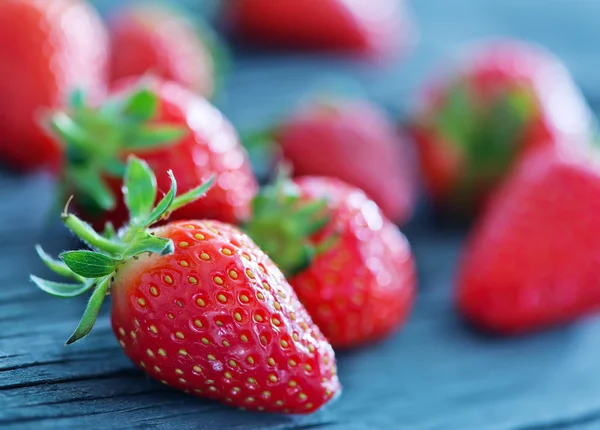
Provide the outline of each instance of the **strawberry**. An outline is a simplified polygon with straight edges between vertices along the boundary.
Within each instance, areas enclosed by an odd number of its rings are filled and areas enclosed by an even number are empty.
[[[118,11],[111,24],[111,77],[112,81],[119,81],[123,78],[141,76],[147,72],[151,72],[166,79],[175,81],[207,97],[211,95],[215,86],[215,59],[212,55],[213,39],[206,30],[207,26],[194,22],[184,11],[180,11],[173,7],[154,4],[137,4]]]
[[[360,190],[336,179],[320,177],[302,177],[293,182],[280,180],[273,186],[267,187],[255,198],[253,218],[244,229],[283,271],[313,319],[334,347],[350,347],[378,339],[400,326],[409,313],[414,295],[416,274],[413,257],[407,239],[381,212],[375,203]]]
[[[2,136],[0,140],[0,160],[13,168],[24,171],[50,166],[56,168],[60,163],[61,149],[36,123],[38,115],[45,109],[61,104],[73,88],[79,87],[93,94],[102,94],[105,90],[108,40],[102,22],[96,12],[86,1],[74,0],[1,0],[0,5],[0,61],[2,73],[0,80],[0,129]]]
[[[593,131],[592,116],[581,94],[564,66],[550,53],[540,47],[513,40],[492,40],[472,48],[454,71],[426,89],[411,121],[411,133],[418,145],[421,167],[429,193],[438,207],[460,215],[470,215],[477,211],[516,159],[531,149],[566,142],[586,145]]]
[[[403,1],[393,0],[372,0],[368,1],[344,0],[314,0],[292,1],[252,0],[233,0],[228,3],[225,13],[225,19],[227,24],[240,40],[280,48],[292,48],[355,52],[361,54],[378,56],[387,55],[406,48],[412,41],[414,33],[413,25]]]
[[[600,272],[598,265],[600,258],[600,169],[575,151],[544,149],[529,154],[515,169],[491,200],[475,229],[471,233],[464,252],[457,282],[456,298],[459,309],[471,321],[484,328],[506,334],[526,332],[573,320],[600,308]]]
[[[277,142],[282,156],[291,164],[296,175],[310,175],[335,177],[364,190],[380,207],[386,216],[399,223],[407,222],[412,214],[416,199],[415,158],[412,149],[398,133],[393,125],[378,107],[364,100],[339,98],[316,99],[301,105],[291,117],[272,132],[272,139]]]
[[[177,219],[201,217],[212,218],[227,222],[236,222],[249,216],[251,201],[257,186],[244,150],[239,143],[237,135],[228,121],[209,102],[174,83],[153,78],[144,78],[140,80],[126,81],[100,106],[87,105],[81,94],[76,95],[67,111],[58,111],[51,116],[49,123],[56,136],[68,147],[64,178],[64,188],[76,196],[76,206],[86,219],[101,227],[108,220],[118,227],[127,219],[127,210],[120,197],[125,160],[129,154],[135,154],[146,161],[154,171],[165,172],[171,168],[183,191],[189,190],[212,174],[217,174],[217,181],[204,199],[196,201],[172,214]],[[164,173],[157,177],[159,190],[166,192],[170,186],[169,176]]]
[[[111,319],[113,330],[127,356],[152,377],[172,387],[200,396],[255,410],[291,413],[311,413],[340,393],[333,350],[302,306],[282,274],[267,256],[244,234],[232,226],[216,221],[185,220],[150,228],[155,222],[203,193],[208,183],[176,198],[176,180],[170,172],[171,189],[155,207],[156,180],[147,164],[132,156],[127,167],[124,196],[132,219],[115,237],[101,236],[73,214],[63,213],[63,220],[66,226],[94,249],[61,253],[60,261],[50,258],[38,247],[39,254],[55,272],[74,279],[75,283],[66,284],[47,281],[36,277],[31,278],[42,290],[63,297],[71,297],[92,289],[91,298],[80,324],[66,344],[72,343],[89,334],[105,295],[112,292],[113,300]]]

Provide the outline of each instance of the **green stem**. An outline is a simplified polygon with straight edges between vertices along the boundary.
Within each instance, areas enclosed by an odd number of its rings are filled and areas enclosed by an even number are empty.
[[[113,255],[121,255],[125,250],[125,245],[110,240],[95,232],[91,226],[72,214],[63,214],[62,218],[64,223],[74,234],[94,248],[100,250],[101,250]]]
[[[137,234],[138,233],[142,230],[146,228],[146,226],[142,225],[137,225],[133,224],[128,226],[127,226],[121,239],[123,243],[128,244],[128,245],[124,247],[125,251],[131,244],[131,242]]]
[[[216,175],[213,174],[209,179],[200,185],[179,196],[175,196],[169,208],[168,213],[171,213],[182,207],[183,207],[205,195],[207,192],[213,185],[216,179]]]
[[[68,345],[73,343],[89,334],[96,320],[102,304],[110,286],[111,276],[107,276],[101,280],[91,296],[83,316],[77,328],[66,343]]]

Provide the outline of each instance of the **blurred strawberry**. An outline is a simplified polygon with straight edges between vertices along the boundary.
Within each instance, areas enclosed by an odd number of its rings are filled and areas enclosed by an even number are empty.
[[[540,47],[511,40],[494,40],[480,45],[468,55],[454,72],[426,89],[412,120],[411,132],[418,145],[422,172],[431,197],[437,205],[452,212],[464,215],[470,214],[480,206],[517,157],[525,151],[540,146],[550,146],[563,141],[574,142],[586,146],[593,131],[592,116],[579,90],[562,64],[551,54]]]
[[[105,90],[106,80],[107,47],[108,43],[104,27],[97,13],[86,1],[72,0],[1,0],[0,5],[0,78],[0,161],[20,170],[29,170],[45,166],[57,167],[60,162],[60,148],[38,125],[36,120],[44,109],[59,105],[66,100],[70,91],[77,87],[81,88],[92,94],[100,94]]]
[[[404,49],[410,44],[414,34],[412,22],[405,8],[403,0],[313,0],[291,1],[255,0],[231,0],[226,10],[226,22],[241,41],[279,48],[291,48],[353,52],[377,56],[391,54]]]
[[[401,326],[410,312],[415,292],[416,276],[413,256],[407,239],[381,212],[375,203],[360,190],[337,179],[306,176],[291,182],[280,179],[275,185],[266,187],[255,199],[253,219],[245,226],[246,232],[274,261],[283,272],[313,319],[334,347],[351,347],[381,338]]]
[[[494,196],[469,238],[460,269],[457,285],[457,305],[465,316],[479,326],[502,333],[519,333],[573,320],[595,310],[600,310],[600,206],[600,168],[574,151],[569,152],[552,149],[542,149],[526,156]]]
[[[175,83],[148,77],[140,80],[127,80],[121,83],[108,99],[98,106],[86,104],[81,94],[74,98],[68,110],[55,112],[50,119],[51,127],[67,147],[67,158],[64,175],[64,190],[75,195],[75,204],[83,217],[99,228],[108,220],[118,227],[129,218],[121,198],[125,160],[129,154],[134,154],[146,161],[157,173],[158,189],[163,193],[169,189],[170,179],[166,172],[172,169],[181,191],[185,192],[212,175],[216,176],[215,184],[204,198],[182,208],[173,214],[172,219],[193,218],[211,218],[228,222],[237,222],[250,216],[251,202],[257,187],[245,150],[240,145],[236,132],[223,115],[206,100]]]
[[[402,223],[406,222],[412,214],[416,196],[416,182],[414,164],[414,153],[382,111],[376,106],[363,100],[338,98],[330,98],[310,102],[303,105],[272,133],[272,137],[277,143],[284,158],[290,162],[296,175],[314,175],[338,178],[363,190],[379,205],[386,216],[394,221]]]
[[[120,10],[111,23],[112,54],[111,63],[111,77],[114,82],[127,77],[136,77],[149,72],[164,78],[175,81],[207,97],[211,96],[215,88],[216,75],[220,73],[216,47],[216,39],[205,24],[201,24],[196,18],[192,19],[185,11],[169,6],[152,3],[131,5],[128,9]]]

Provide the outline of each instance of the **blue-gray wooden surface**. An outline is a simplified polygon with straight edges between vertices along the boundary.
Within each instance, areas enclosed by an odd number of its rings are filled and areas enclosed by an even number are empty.
[[[55,252],[70,245],[68,235],[57,223],[47,223],[45,214],[49,208],[52,183],[45,175],[20,176],[0,172],[0,429],[86,428],[269,429],[448,429],[533,430],[600,429],[600,319],[592,319],[547,333],[525,338],[509,339],[483,337],[466,328],[456,316],[449,301],[453,272],[463,233],[434,227],[423,215],[406,228],[418,261],[420,280],[419,298],[409,322],[402,331],[375,346],[339,354],[340,376],[345,388],[343,396],[323,412],[303,418],[247,413],[186,396],[147,379],[124,357],[109,328],[107,305],[90,338],[66,349],[62,344],[79,319],[85,299],[65,302],[45,296],[27,281],[28,272],[44,273],[32,249],[38,240]],[[414,0],[411,5],[420,26],[421,38],[418,48],[406,64],[378,67],[307,55],[240,54],[219,105],[241,129],[269,124],[290,104],[321,81],[341,73],[362,83],[370,97],[395,113],[405,110],[416,85],[435,63],[464,43],[483,36],[506,34],[538,40],[563,58],[594,107],[600,104],[600,0]],[[118,0],[96,0],[105,13]]]

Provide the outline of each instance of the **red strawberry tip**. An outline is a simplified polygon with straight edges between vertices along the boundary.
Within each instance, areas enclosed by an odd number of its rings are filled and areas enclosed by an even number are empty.
[[[70,344],[86,336],[92,329],[105,296],[109,293],[112,282],[119,266],[141,254],[152,253],[166,255],[174,253],[173,240],[157,236],[148,228],[157,222],[168,218],[170,213],[202,197],[208,190],[214,181],[214,177],[197,187],[177,197],[177,183],[172,172],[168,172],[171,179],[171,190],[155,205],[157,190],[155,174],[146,163],[134,156],[130,156],[125,170],[124,187],[123,191],[125,202],[130,214],[130,222],[117,232],[108,223],[103,234],[99,234],[88,224],[73,214],[68,212],[69,199],[61,217],[64,223],[75,235],[92,248],[92,250],[67,251],[60,254],[58,260],[46,254],[40,246],[36,246],[37,253],[44,262],[54,273],[70,279],[73,283],[66,283],[50,281],[31,275],[31,280],[42,290],[52,295],[65,298],[77,296],[93,289],[92,295],[79,325],[66,344]]]

